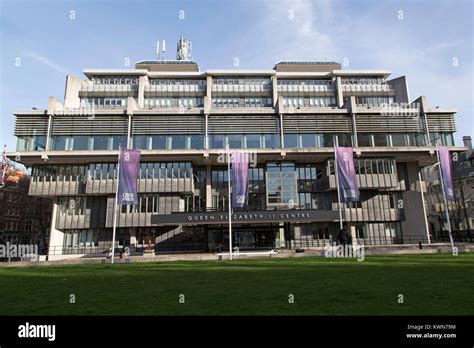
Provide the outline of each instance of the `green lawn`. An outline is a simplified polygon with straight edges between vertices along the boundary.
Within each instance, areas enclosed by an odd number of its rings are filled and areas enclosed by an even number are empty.
[[[85,265],[0,269],[0,315],[235,315],[465,315],[474,313],[474,254],[461,254],[456,257],[449,254],[429,254],[425,255],[369,256],[362,263],[352,259],[330,259],[319,257],[306,257],[302,258],[222,261],[200,261],[103,265]],[[69,304],[70,294],[75,294],[76,304]],[[404,304],[398,304],[398,294],[404,294]],[[185,304],[178,303],[180,293],[185,295]],[[288,303],[289,294],[294,294],[294,304]]]

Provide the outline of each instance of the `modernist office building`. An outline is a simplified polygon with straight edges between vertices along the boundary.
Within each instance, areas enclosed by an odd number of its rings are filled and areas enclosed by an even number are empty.
[[[116,182],[116,165],[119,146],[141,149],[141,163],[139,183],[139,203],[135,206],[122,206],[118,218],[117,245],[130,247],[132,251],[212,251],[228,247],[227,198],[227,165],[222,160],[226,142],[231,148],[251,152],[253,161],[250,171],[249,208],[233,211],[233,244],[243,249],[284,247],[289,248],[323,245],[334,237],[338,229],[338,211],[333,159],[333,145],[354,147],[361,202],[342,205],[345,227],[358,243],[384,244],[426,241],[427,230],[420,184],[420,169],[436,162],[435,142],[437,138],[452,151],[465,150],[454,146],[455,110],[429,106],[424,96],[411,101],[405,76],[390,79],[390,72],[382,70],[344,70],[339,63],[312,61],[282,61],[269,70],[214,70],[200,71],[196,63],[186,60],[139,61],[133,69],[85,69],[83,78],[67,76],[64,103],[50,96],[47,109],[17,110],[15,134],[18,138],[17,151],[7,154],[33,168],[29,195],[50,197],[54,199],[49,249],[51,254],[73,253],[80,254],[105,252],[112,238],[113,211]]]

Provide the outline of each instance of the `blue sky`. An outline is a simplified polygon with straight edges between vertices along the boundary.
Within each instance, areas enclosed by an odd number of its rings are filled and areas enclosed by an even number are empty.
[[[83,77],[82,70],[86,68],[126,68],[125,63],[128,57],[132,65],[141,59],[155,59],[156,40],[167,40],[168,58],[174,58],[178,37],[183,35],[193,42],[193,57],[202,69],[234,69],[237,57],[240,69],[271,69],[277,61],[287,58],[305,58],[328,59],[348,63],[347,69],[383,69],[392,71],[392,77],[407,75],[411,101],[424,94],[430,106],[450,107],[458,110],[456,144],[461,145],[462,135],[474,135],[473,94],[473,5],[471,0],[367,1],[246,0],[242,1],[219,0],[183,1],[140,0],[118,1],[105,0],[61,1],[42,1],[0,0],[0,80],[1,144],[7,144],[10,151],[14,150],[17,141],[13,135],[14,110],[34,107],[43,108],[47,106],[48,95],[63,99],[66,73]]]

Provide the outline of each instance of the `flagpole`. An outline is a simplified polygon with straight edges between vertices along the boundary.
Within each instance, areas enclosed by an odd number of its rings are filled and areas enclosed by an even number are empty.
[[[231,182],[230,161],[230,151],[228,138],[226,144],[227,153],[228,175],[228,210],[229,232],[229,260],[232,260],[232,211],[231,190]]]
[[[113,224],[112,247],[112,251],[111,262],[113,265],[114,261],[115,241],[116,236],[117,220],[117,216],[118,196],[119,187],[120,173],[120,160],[121,146],[119,146],[119,150],[117,166],[117,176],[115,199],[114,205]]]
[[[334,143],[334,161],[335,171],[336,181],[337,191],[338,203],[339,217],[339,221],[340,229],[343,229],[342,210],[340,197],[340,193],[339,180],[338,172],[337,159],[336,148],[335,137],[333,141]]]
[[[444,187],[443,172],[441,165],[439,154],[438,144],[436,144],[436,149],[438,164],[439,173],[440,173],[441,188],[443,195],[444,200],[446,217],[448,226],[448,230],[451,246],[454,253],[454,244],[452,236],[452,232],[449,214],[447,199],[445,189]]]

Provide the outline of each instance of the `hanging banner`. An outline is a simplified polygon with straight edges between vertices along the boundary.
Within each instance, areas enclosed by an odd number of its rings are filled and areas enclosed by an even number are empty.
[[[246,206],[248,201],[248,185],[249,163],[249,153],[242,153],[236,152],[232,154],[232,208],[242,208]]]
[[[138,203],[137,184],[140,160],[140,150],[122,149],[120,153],[120,163],[118,195],[118,204],[123,205],[134,205]]]
[[[438,151],[440,164],[440,168],[442,172],[443,183],[446,196],[447,200],[455,200],[453,188],[452,174],[452,170],[451,159],[448,148],[444,146],[438,146]]]
[[[360,192],[358,187],[354,164],[353,155],[353,151],[352,147],[336,147],[336,162],[338,173],[338,182],[340,190],[341,201],[346,202],[352,202],[359,201]]]

